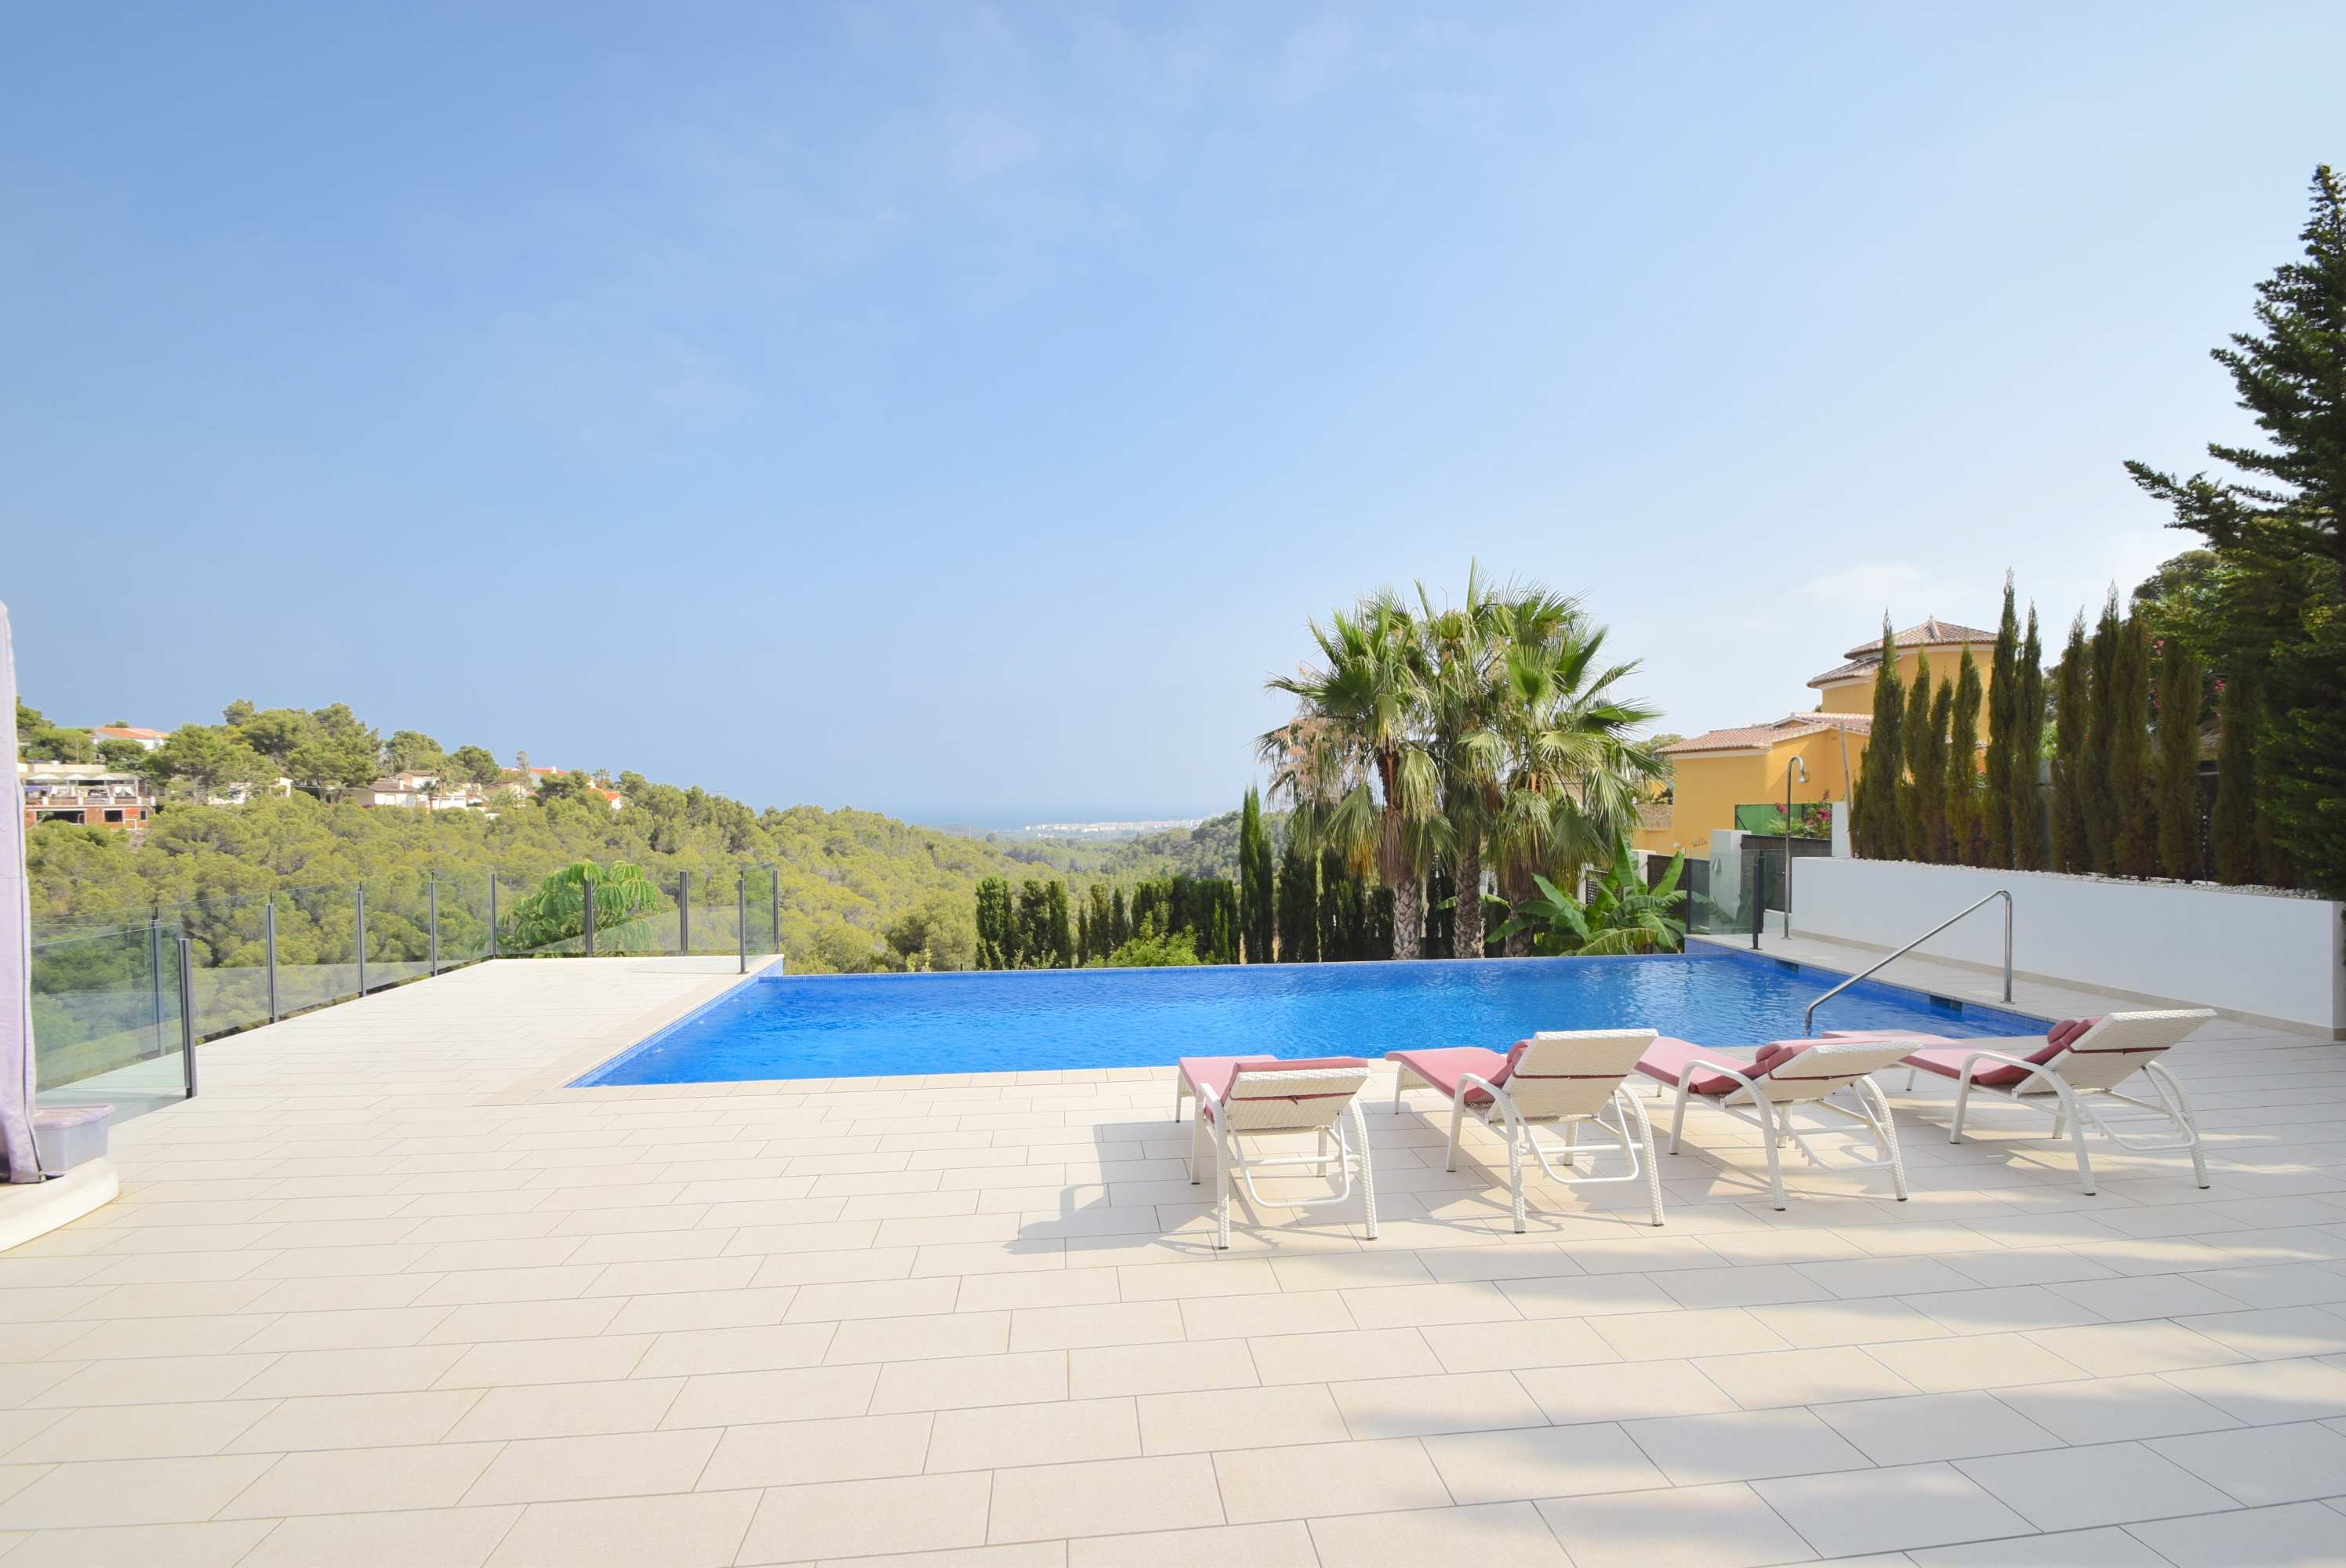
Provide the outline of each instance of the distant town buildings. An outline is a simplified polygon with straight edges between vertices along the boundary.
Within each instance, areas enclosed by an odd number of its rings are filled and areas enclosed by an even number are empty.
[[[151,784],[138,774],[113,769],[100,763],[19,762],[17,766],[24,794],[24,820],[28,828],[40,821],[56,820],[141,833],[153,815],[156,803]],[[115,738],[134,738],[142,732],[116,733]]]
[[[99,745],[110,740],[131,742],[150,752],[159,748],[168,738],[168,732],[131,726],[102,726],[92,728],[89,731],[92,745]]]

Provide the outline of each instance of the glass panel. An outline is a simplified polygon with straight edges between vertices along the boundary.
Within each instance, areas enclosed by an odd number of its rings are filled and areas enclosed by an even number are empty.
[[[356,890],[347,885],[284,891],[276,895],[280,1013],[287,1014],[353,998],[357,993],[356,932],[357,923]]]
[[[366,882],[366,987],[370,993],[430,975],[430,879],[418,872],[405,875],[370,877]]]
[[[177,932],[160,923],[38,942],[33,948],[32,994],[37,1103],[46,1105],[108,1103],[117,1106],[116,1121],[185,1097]]]

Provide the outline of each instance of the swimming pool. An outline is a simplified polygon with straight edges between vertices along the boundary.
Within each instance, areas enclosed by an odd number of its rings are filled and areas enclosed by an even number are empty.
[[[1752,1045],[1801,1034],[1801,1009],[1843,977],[1835,972],[1719,948],[1682,955],[854,976],[754,977],[576,1080],[578,1086],[1160,1065],[1187,1054],[1381,1055],[1388,1049],[1465,1044],[1504,1047],[1536,1031],[1639,1025],[1708,1046]],[[1868,981],[1838,996],[1818,1017],[1820,1029],[1909,1028],[1953,1036],[2041,1033],[2045,1021]]]

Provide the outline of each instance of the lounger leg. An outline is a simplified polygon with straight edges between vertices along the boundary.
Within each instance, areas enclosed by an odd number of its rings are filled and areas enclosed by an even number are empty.
[[[1177,1072],[1176,1082],[1176,1090],[1172,1119],[1178,1124],[1181,1119],[1183,1101],[1185,1097],[1186,1084]]]
[[[1449,1139],[1445,1167],[1446,1172],[1454,1172],[1458,1165],[1463,1113],[1463,1099],[1454,1103],[1450,1125]]]
[[[1403,1111],[1403,1093],[1406,1081],[1410,1074],[1408,1067],[1396,1064],[1393,1111],[1397,1115]]]
[[[1229,1247],[1229,1218],[1230,1200],[1226,1135],[1218,1121],[1216,1127],[1217,1181],[1218,1190],[1217,1217],[1217,1250],[1227,1250]]]
[[[2194,1116],[2180,1086],[2165,1068],[2154,1063],[2146,1064],[2146,1073],[2160,1095],[2162,1102],[2188,1140],[2197,1186],[2203,1190],[2210,1186],[2203,1146]]]
[[[2096,1195],[2097,1189],[2092,1171],[2087,1143],[2088,1130],[2086,1118],[2073,1101],[2068,1087],[2056,1084],[2056,1093],[2060,1097],[2061,1106],[2067,1115],[2082,1191],[2088,1196]]]
[[[1651,1125],[1642,1107],[1626,1086],[1617,1093],[1617,1101],[1625,1109],[1624,1124],[1625,1140],[1634,1136],[1637,1147],[1642,1147],[1653,1226],[1659,1227],[1664,1223],[1663,1196]],[[1637,1156],[1634,1147],[1630,1156],[1634,1161]]]
[[[1768,1131],[1764,1140],[1768,1159],[1774,1209],[1781,1213],[1788,1208],[1788,1200],[1780,1167],[1780,1140],[1776,1134],[1778,1124],[1778,1112],[1771,1103],[1761,1098],[1760,1105]]]
[[[1366,1234],[1369,1239],[1378,1239],[1379,1233],[1372,1171],[1365,1118],[1356,1098],[1349,1110],[1359,1138],[1358,1156],[1363,1196]]]
[[[1672,1122],[1668,1152],[1675,1156],[1680,1152],[1683,1125],[1688,1105],[1688,1084],[1683,1081],[1678,1087],[1676,1105]]]
[[[1568,1169],[1575,1166],[1575,1153],[1576,1146],[1577,1122],[1567,1121],[1563,1124],[1564,1151],[1561,1161]]]
[[[1871,1079],[1861,1079],[1857,1085],[1860,1102],[1866,1106],[1870,1116],[1876,1117],[1875,1129],[1878,1143],[1890,1166],[1895,1199],[1901,1203],[1908,1200],[1908,1187],[1893,1120],[1886,1097]]]
[[[1201,1179],[1200,1162],[1202,1138],[1206,1119],[1201,1114],[1192,1120],[1192,1134],[1188,1163],[1190,1185],[1198,1185]]]
[[[1960,1143],[1972,1085],[1972,1061],[1967,1061],[1958,1083],[1948,1139],[1951,1145]]]
[[[1508,1139],[1509,1176],[1512,1197],[1513,1227],[1515,1234],[1524,1234],[1527,1228],[1523,1181],[1522,1162],[1523,1151],[1521,1132],[1511,1112],[1506,1117],[1506,1135]]]
[[[1915,1088],[1918,1070],[1910,1067],[1907,1076],[1905,1086],[1905,1093],[1912,1094]]]

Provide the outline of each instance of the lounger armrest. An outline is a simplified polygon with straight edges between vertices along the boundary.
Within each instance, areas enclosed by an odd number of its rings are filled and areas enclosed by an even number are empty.
[[[1681,1090],[1690,1092],[1690,1086],[1698,1070],[1708,1070],[1732,1080],[1736,1087],[1705,1098],[1724,1099],[1739,1091],[1749,1092],[1754,1089],[1756,1080],[1766,1075],[1750,1072],[1751,1063],[1731,1064],[1698,1056],[1689,1059],[1681,1074],[1680,1084]]]
[[[1963,1063],[1959,1084],[1968,1087],[1982,1064],[2019,1068],[2031,1076],[2044,1076],[2049,1079],[2054,1076],[2045,1071],[2046,1065],[2004,1053],[1979,1049],[1967,1055]]]
[[[1480,1090],[1491,1096],[1493,1101],[1512,1110],[1512,1102],[1504,1088],[1478,1074],[1465,1072],[1459,1076],[1457,1100],[1464,1105],[1474,1091]]]

